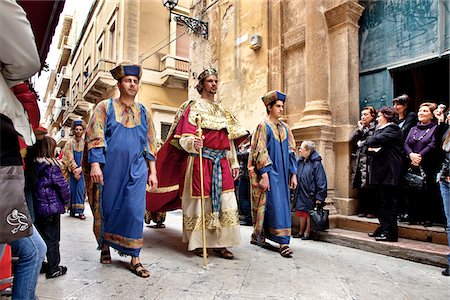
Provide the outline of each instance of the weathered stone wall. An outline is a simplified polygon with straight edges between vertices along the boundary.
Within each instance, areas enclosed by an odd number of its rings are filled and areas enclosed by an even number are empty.
[[[236,114],[238,118],[248,129],[253,130],[258,122],[264,117],[265,112],[259,98],[268,90],[278,89],[287,93],[287,97],[285,118],[292,129],[298,145],[302,141],[308,139],[316,142],[318,151],[322,156],[328,179],[329,196],[327,201],[331,210],[346,214],[355,213],[356,206],[349,183],[350,175],[350,156],[348,144],[349,135],[358,118],[359,89],[358,70],[358,21],[363,9],[355,0],[294,0],[242,1],[220,0],[202,16],[209,22],[210,34],[208,41],[198,37],[193,38],[191,55],[192,69],[197,73],[210,64],[218,69],[220,78],[219,99]],[[262,38],[262,48],[255,51],[249,48],[248,37],[257,32]],[[195,16],[213,1],[193,1],[193,15]],[[193,88],[195,82],[191,79],[190,96],[195,97],[197,93]]]
[[[220,1],[209,9],[203,17],[208,22],[210,31],[208,40],[193,35],[191,49],[191,77],[189,91],[190,98],[199,97],[194,87],[197,81],[193,79],[205,68],[211,66],[217,68],[219,75],[219,85],[218,98],[227,108],[231,110],[248,130],[253,131],[258,121],[264,117],[265,110],[260,99],[267,91],[268,64],[267,47],[267,1],[238,1]],[[262,35],[262,47],[257,50],[250,50],[249,37],[254,34]],[[196,1],[192,15],[196,16],[198,11],[205,7],[203,1]]]

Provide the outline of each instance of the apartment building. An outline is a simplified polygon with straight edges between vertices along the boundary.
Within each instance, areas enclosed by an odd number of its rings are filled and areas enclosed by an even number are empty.
[[[177,108],[182,103],[188,99],[187,88],[190,71],[189,56],[189,35],[186,28],[169,18],[169,12],[160,1],[136,0],[94,0],[85,20],[80,20],[75,16],[65,16],[59,39],[60,56],[57,64],[51,75],[44,100],[46,108],[43,122],[60,147],[64,145],[68,137],[70,126],[73,120],[82,119],[88,122],[94,105],[104,99],[118,95],[116,82],[108,72],[119,63],[125,61],[140,63],[143,67],[140,90],[137,97],[139,102],[145,105],[147,109],[153,113],[154,123],[158,139],[165,140]],[[180,14],[189,15],[186,1],[181,1],[174,11]],[[76,31],[71,24],[83,24]]]
[[[145,105],[153,113],[157,139],[165,140],[177,107],[187,99],[187,85],[189,77],[189,36],[185,28],[173,20],[169,21],[169,11],[163,6],[161,1],[135,0],[96,0],[93,4],[72,52],[69,63],[71,67],[71,77],[68,95],[73,112],[66,114],[67,124],[81,115],[87,122],[92,105],[102,100],[118,95],[116,84],[109,71],[119,63],[125,61],[140,63],[143,67],[143,74],[139,93],[137,97],[139,102]],[[175,10],[179,13],[188,15],[189,11],[181,0]]]

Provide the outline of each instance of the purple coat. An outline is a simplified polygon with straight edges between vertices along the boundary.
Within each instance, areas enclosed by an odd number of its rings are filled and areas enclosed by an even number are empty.
[[[55,160],[44,158],[37,158],[37,170],[39,179],[34,190],[35,196],[35,210],[38,217],[43,218],[56,214],[62,214],[66,211],[64,205],[67,204],[70,198],[70,189],[62,174],[59,166]]]

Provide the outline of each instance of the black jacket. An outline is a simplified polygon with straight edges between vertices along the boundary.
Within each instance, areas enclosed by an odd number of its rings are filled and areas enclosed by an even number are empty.
[[[416,125],[418,121],[417,119],[417,115],[413,112],[409,112],[406,116],[402,128],[401,126],[401,131],[403,136],[403,140],[406,140],[407,137],[411,128],[415,126]],[[401,121],[400,119],[399,124]]]
[[[365,140],[373,135],[376,127],[376,122],[374,121],[369,124],[369,126],[362,129],[356,128],[353,132],[350,139],[352,148],[352,184],[353,188],[363,188],[368,186],[368,164],[369,158],[372,153],[367,152],[367,147],[365,143]]]
[[[371,152],[373,153],[370,159],[369,168],[369,183],[376,185],[399,185],[401,181],[402,171],[403,139],[400,128],[396,124],[390,123],[384,127],[375,131],[373,136],[366,140],[366,146],[373,148],[382,148],[377,152]]]

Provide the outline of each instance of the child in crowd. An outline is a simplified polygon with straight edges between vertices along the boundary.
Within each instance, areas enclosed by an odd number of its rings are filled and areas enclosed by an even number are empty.
[[[45,136],[43,139],[38,141],[29,155],[34,156],[33,162],[33,166],[39,178],[33,187],[35,215],[35,225],[47,245],[47,262],[43,262],[41,273],[46,273],[46,278],[54,278],[64,275],[67,271],[67,267],[59,265],[60,261],[59,243],[60,241],[60,214],[65,213],[65,206],[68,202],[70,198],[70,189],[61,172],[60,166],[55,156],[56,141],[52,137]]]

